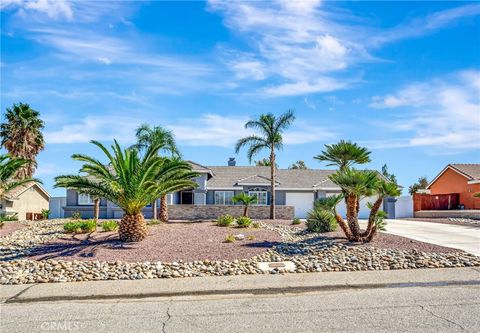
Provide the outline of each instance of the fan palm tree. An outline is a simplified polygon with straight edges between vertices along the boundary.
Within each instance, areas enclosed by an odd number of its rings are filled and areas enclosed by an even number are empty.
[[[79,171],[85,175],[63,175],[55,178],[55,187],[63,187],[73,189],[79,192],[85,192],[97,197],[103,197],[122,208],[125,214],[120,222],[119,237],[121,241],[130,242],[137,242],[143,240],[147,234],[146,224],[141,211],[149,203],[160,196],[170,192],[193,188],[197,185],[191,179],[196,176],[188,163],[157,156],[161,148],[160,144],[149,146],[142,156],[135,148],[122,149],[115,140],[110,151],[98,141],[92,141],[107,157],[109,164],[107,165],[96,159],[87,155],[77,154],[72,155],[73,159],[84,163]],[[179,173],[189,178],[177,179]]]
[[[13,158],[20,158],[28,161],[17,172],[15,177],[19,179],[29,179],[33,174],[37,165],[36,161],[36,157],[44,148],[44,139],[41,131],[44,127],[44,123],[39,117],[39,111],[32,110],[28,104],[21,103],[14,104],[12,108],[7,108],[5,115],[5,122],[0,125],[1,146],[5,148]]]
[[[18,173],[19,170],[29,163],[29,161],[24,159],[12,158],[9,154],[0,155],[0,198],[2,198],[9,192],[19,187],[27,184],[31,182],[36,182],[41,183],[41,181],[37,179],[31,178],[16,179],[15,177]]]
[[[144,150],[153,145],[158,145],[162,148],[158,151],[162,151],[169,154],[173,157],[180,157],[181,155],[179,150],[176,144],[173,132],[166,129],[160,126],[156,126],[152,127],[147,124],[142,124],[136,131],[137,143],[133,146],[140,150]],[[160,199],[160,220],[164,222],[168,222],[168,208],[166,195],[162,195]],[[157,219],[157,199],[156,197],[152,204],[153,219]]]
[[[335,144],[325,145],[326,149],[320,154],[313,158],[323,161],[330,162],[327,166],[336,166],[342,170],[350,167],[355,164],[364,164],[370,162],[370,151],[366,148],[358,145],[349,141],[342,140]]]
[[[275,219],[275,181],[276,159],[275,150],[279,150],[283,148],[283,139],[282,134],[293,122],[295,120],[295,116],[293,110],[290,110],[276,118],[272,113],[262,114],[258,119],[249,121],[245,124],[245,128],[257,130],[259,134],[257,135],[251,135],[241,139],[237,143],[235,149],[236,153],[238,153],[242,147],[248,146],[247,157],[251,163],[253,157],[261,151],[267,148],[270,152],[271,191],[270,206],[270,219]]]
[[[243,204],[244,208],[243,216],[248,217],[248,208],[251,204],[255,204],[257,200],[256,196],[250,196],[247,194],[243,192],[232,197],[232,201],[235,203],[237,203],[238,202]]]

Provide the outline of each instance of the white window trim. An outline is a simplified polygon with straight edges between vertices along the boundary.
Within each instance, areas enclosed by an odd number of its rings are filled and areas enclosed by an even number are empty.
[[[253,205],[260,206],[264,206],[268,205],[268,191],[264,190],[252,190],[248,191],[248,193],[249,196],[255,195],[257,199],[256,203],[252,204]],[[265,203],[259,203],[259,197],[260,193],[262,196],[265,195]]]
[[[78,205],[92,205],[94,204],[94,200],[92,198],[89,194],[85,194],[79,193],[78,196]],[[82,197],[87,198],[87,200],[82,202],[80,198]]]
[[[232,194],[232,198],[234,195],[234,191],[215,191],[214,194],[214,204],[217,205],[227,205],[226,200],[226,196],[225,198],[226,193],[228,193]],[[218,203],[216,202],[217,198],[217,193],[222,194],[223,202],[224,203]],[[227,204],[229,205],[233,205],[233,201],[231,204]]]

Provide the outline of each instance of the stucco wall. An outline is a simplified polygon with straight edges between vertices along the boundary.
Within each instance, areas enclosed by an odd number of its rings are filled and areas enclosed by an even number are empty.
[[[199,206],[195,205],[170,205],[168,208],[169,218],[173,220],[185,220],[208,219],[216,219],[219,215],[229,214],[235,216],[239,216],[243,214],[243,206],[239,205],[203,205]],[[257,219],[269,219],[270,207],[268,206],[251,206],[249,209],[249,217]],[[294,219],[294,207],[290,206],[276,206],[276,215],[277,219]]]
[[[480,192],[480,184],[468,184],[468,179],[456,172],[450,169],[447,169],[430,187],[430,195],[443,194],[459,193],[459,200],[461,204],[465,205],[465,209],[480,209],[480,198],[474,198],[473,195],[476,192]]]
[[[26,213],[41,213],[42,209],[49,209],[49,202],[48,198],[45,194],[40,191],[36,185],[34,185],[18,196],[13,202],[12,210],[18,213],[18,220],[26,220]]]

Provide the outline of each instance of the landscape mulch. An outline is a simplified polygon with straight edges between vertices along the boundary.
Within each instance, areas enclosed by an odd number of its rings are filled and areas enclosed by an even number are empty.
[[[0,228],[0,237],[2,237],[12,233],[17,230],[18,230],[22,229],[26,227],[24,224],[17,222],[4,222],[4,224],[2,228]]]

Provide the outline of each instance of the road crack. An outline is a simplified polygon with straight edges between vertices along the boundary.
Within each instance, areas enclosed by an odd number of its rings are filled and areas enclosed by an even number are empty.
[[[167,318],[162,324],[162,333],[166,333],[166,327],[167,323],[171,318],[170,310],[171,306],[171,303],[167,308],[166,312]]]
[[[426,312],[437,318],[441,319],[458,327],[463,331],[468,331],[468,330],[458,323],[447,318],[441,316],[428,309],[424,306],[420,304],[418,304],[419,307]]]

